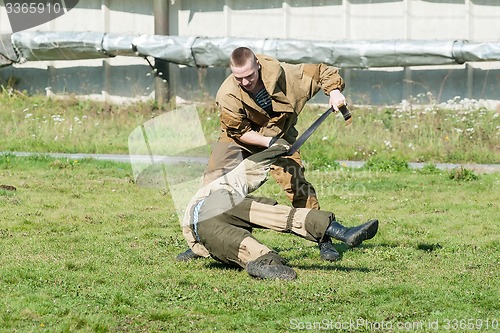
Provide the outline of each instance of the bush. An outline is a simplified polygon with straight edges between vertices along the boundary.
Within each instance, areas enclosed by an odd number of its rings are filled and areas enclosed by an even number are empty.
[[[408,162],[402,159],[397,157],[393,157],[387,158],[379,156],[376,156],[369,159],[364,165],[363,169],[373,171],[396,172],[406,171],[410,169],[409,168]]]
[[[430,163],[423,165],[422,169],[418,170],[419,173],[424,174],[439,174],[443,171],[438,168],[437,168],[435,164],[431,163]]]
[[[479,176],[477,175],[471,170],[461,167],[460,168],[456,168],[450,171],[448,174],[449,179],[457,181],[471,181],[478,180]]]

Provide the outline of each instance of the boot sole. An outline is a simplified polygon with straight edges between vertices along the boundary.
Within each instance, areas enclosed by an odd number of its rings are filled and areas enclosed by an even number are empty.
[[[320,253],[320,256],[322,260],[332,262],[338,261],[340,258],[340,254],[334,254]]]
[[[320,258],[323,260],[327,261],[332,262],[336,261],[340,259],[340,255],[336,250],[333,245],[330,241],[323,243],[319,243],[320,254]]]
[[[202,258],[202,257],[194,253],[193,251],[189,249],[182,253],[178,255],[177,254],[176,261],[181,262],[186,262],[197,259]]]
[[[246,269],[249,275],[255,278],[262,279],[271,279],[290,280],[294,280],[296,277],[296,272],[291,268],[287,266],[283,265],[261,265],[250,262],[247,265]]]

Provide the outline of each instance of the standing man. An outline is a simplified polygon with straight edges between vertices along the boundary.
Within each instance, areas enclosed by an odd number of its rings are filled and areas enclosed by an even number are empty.
[[[337,112],[339,106],[346,104],[346,97],[342,94],[345,84],[337,68],[321,64],[292,64],[284,63],[270,57],[255,54],[252,50],[246,47],[238,47],[232,53],[230,59],[230,67],[232,74],[223,82],[215,99],[220,111],[221,134],[212,152],[204,178],[204,185],[234,169],[242,160],[269,147],[279,139],[285,140],[289,143],[295,142],[298,132],[295,127],[299,115],[306,103],[321,89],[329,98],[329,105]],[[319,209],[320,207],[314,187],[305,179],[304,170],[299,151],[290,156],[277,160],[269,172],[285,192],[294,208],[304,208]],[[340,256],[333,246],[329,237],[324,237],[319,243],[321,259],[332,261],[337,260]],[[197,258],[196,254],[189,250],[176,257],[181,261]],[[187,239],[189,244],[194,240]]]

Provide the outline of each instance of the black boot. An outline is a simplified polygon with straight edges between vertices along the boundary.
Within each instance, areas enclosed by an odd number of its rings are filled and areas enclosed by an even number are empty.
[[[335,239],[342,241],[351,247],[355,247],[359,245],[364,241],[370,239],[374,237],[378,230],[378,220],[374,219],[356,227],[346,227],[340,224],[336,221],[332,221],[329,225],[325,233],[325,235],[329,236]]]
[[[329,237],[328,237],[324,240],[319,242],[318,244],[320,251],[320,256],[323,260],[328,261],[335,261],[339,259],[340,255],[336,250],[333,245]]]
[[[195,253],[189,248],[189,249],[184,252],[177,255],[176,260],[177,261],[181,262],[185,262],[196,259],[201,258],[203,257],[201,256],[200,256]]]
[[[271,279],[294,280],[296,277],[296,272],[291,268],[285,265],[284,260],[278,254],[273,252],[269,252],[253,261],[248,262],[246,268],[247,271],[250,276],[261,279]]]

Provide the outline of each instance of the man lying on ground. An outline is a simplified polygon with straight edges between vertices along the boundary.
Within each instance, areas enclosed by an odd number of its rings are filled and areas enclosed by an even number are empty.
[[[306,208],[295,208],[277,204],[274,199],[253,197],[249,194],[257,189],[265,182],[271,165],[287,153],[289,143],[279,138],[270,148],[246,158],[232,171],[204,186],[197,192],[188,205],[183,222],[183,230],[186,240],[192,240],[189,245],[193,252],[202,257],[210,256],[220,261],[246,269],[249,275],[257,278],[282,279],[291,280],[296,278],[296,272],[285,264],[285,260],[277,253],[253,237],[251,228],[264,228],[293,234],[316,243],[327,236],[343,242],[351,247],[358,246],[364,241],[374,237],[378,229],[378,220],[374,219],[353,228],[346,227],[337,222],[333,212]]]

